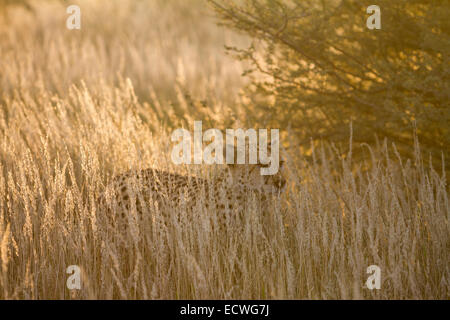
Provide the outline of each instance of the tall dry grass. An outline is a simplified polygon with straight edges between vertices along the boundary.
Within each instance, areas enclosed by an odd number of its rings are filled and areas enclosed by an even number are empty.
[[[447,180],[443,168],[428,168],[417,143],[414,160],[401,159],[384,144],[366,147],[366,163],[352,163],[351,155],[325,144],[306,159],[293,150],[286,151],[288,189],[266,210],[250,199],[248,212],[237,217],[233,227],[217,228],[218,212],[197,208],[191,211],[175,210],[168,216],[156,211],[129,232],[129,249],[124,253],[112,234],[106,235],[101,206],[96,199],[113,176],[130,168],[153,167],[202,176],[204,168],[174,166],[170,160],[170,131],[185,120],[204,117],[223,125],[241,111],[237,94],[243,83],[240,77],[241,66],[223,55],[222,44],[228,41],[244,43],[249,40],[215,27],[201,1],[143,1],[82,1],[83,23],[81,32],[65,30],[65,9],[59,2],[40,1],[31,12],[17,8],[9,10],[0,30],[0,299],[132,298],[141,299],[221,298],[314,299],[367,298],[372,299],[449,299],[449,209]],[[367,267],[373,264],[380,266],[382,273],[382,289],[371,291],[364,287]],[[82,290],[69,292],[66,285],[68,265],[79,265],[82,270]],[[206,108],[192,101],[186,92],[206,100]]]

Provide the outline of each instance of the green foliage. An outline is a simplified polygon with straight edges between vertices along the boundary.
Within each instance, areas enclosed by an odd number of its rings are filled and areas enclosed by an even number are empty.
[[[253,98],[251,103],[254,107],[251,120],[269,123],[284,128],[291,128],[303,145],[311,139],[338,142],[348,139],[349,122],[353,123],[354,141],[359,142],[374,142],[377,137],[385,137],[394,142],[402,153],[412,154],[415,128],[426,154],[431,153],[436,163],[440,162],[443,150],[446,158],[450,159],[450,143],[449,80],[450,26],[449,21],[450,7],[448,1],[412,0],[387,1],[381,0],[376,3],[381,9],[381,30],[369,30],[366,26],[366,8],[373,3],[369,1],[353,0],[252,0],[240,1],[210,0],[224,23],[250,35],[255,39],[252,45],[246,49],[231,48],[239,59],[251,62],[251,68],[245,73],[254,79],[249,88]]]

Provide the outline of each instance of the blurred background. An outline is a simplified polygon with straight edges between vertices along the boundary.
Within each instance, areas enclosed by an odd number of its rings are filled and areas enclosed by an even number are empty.
[[[366,27],[368,0],[76,0],[0,0],[0,299],[66,299],[70,298],[143,299],[449,299],[449,225],[448,176],[450,108],[449,103],[450,6],[447,0],[376,0],[381,10],[381,30],[370,30]],[[132,259],[122,259],[115,243],[105,243],[97,213],[102,212],[97,199],[114,176],[128,170],[152,167],[194,175],[204,174],[204,167],[175,166],[170,160],[172,130],[183,126],[191,131],[194,120],[203,120],[203,128],[280,128],[282,155],[287,165],[287,188],[266,215],[256,209],[243,215],[241,224],[222,233],[212,233],[214,213],[197,212],[181,227],[172,221],[163,226],[144,225],[130,238]],[[85,289],[77,292],[67,290],[65,267],[74,264],[82,266]],[[382,269],[382,290],[371,291],[364,287],[367,266],[376,264]],[[68,4],[78,4],[81,10],[81,30],[66,29]]]

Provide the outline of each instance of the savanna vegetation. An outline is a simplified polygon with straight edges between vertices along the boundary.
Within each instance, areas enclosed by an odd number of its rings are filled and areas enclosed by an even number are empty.
[[[82,7],[82,30],[69,30],[65,27],[67,2],[61,1],[4,1],[0,1],[0,299],[345,299],[449,299],[449,209],[446,161],[449,155],[448,56],[448,1],[377,1],[382,9],[382,30],[365,30],[365,1],[282,1],[122,0],[74,1]],[[101,214],[105,211],[97,199],[114,175],[128,170],[151,167],[200,176],[215,168],[203,166],[176,166],[170,161],[171,131],[182,126],[189,128],[195,119],[215,128],[281,128],[287,183],[286,192],[274,198],[271,208],[262,208],[250,199],[249,210],[225,228],[216,228],[218,212],[201,208],[164,215],[156,211],[140,225],[130,218],[129,248],[125,254],[111,234],[106,235]],[[82,269],[82,290],[68,290],[66,268],[74,264]],[[381,290],[368,290],[365,285],[369,265],[381,267]]]

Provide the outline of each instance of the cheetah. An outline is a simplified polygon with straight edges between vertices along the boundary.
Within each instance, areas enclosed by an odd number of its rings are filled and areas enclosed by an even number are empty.
[[[212,171],[217,174],[208,178],[169,172],[164,170],[152,168],[141,170],[132,170],[116,176],[100,196],[97,213],[97,218],[101,245],[97,248],[98,264],[102,268],[113,265],[115,272],[119,272],[124,279],[134,279],[136,262],[142,259],[150,263],[156,263],[162,268],[169,270],[173,267],[174,244],[183,246],[177,237],[170,237],[188,231],[195,225],[199,225],[199,229],[221,239],[226,239],[229,232],[238,232],[245,226],[242,222],[246,219],[250,219],[253,213],[262,213],[261,218],[268,217],[279,201],[270,201],[280,199],[286,183],[282,173],[283,162],[280,161],[280,169],[278,174],[270,176],[261,176],[260,170],[264,165],[227,165]]]
[[[251,197],[255,197],[262,206],[273,196],[280,195],[284,188],[286,182],[281,173],[284,162],[280,160],[280,169],[278,174],[262,176],[259,169],[267,165],[259,164],[232,164],[218,170],[219,174],[209,179],[169,172],[164,170],[150,168],[137,171],[133,170],[116,176],[106,189],[100,198],[101,206],[108,209],[107,217],[114,228],[126,228],[130,221],[130,217],[136,217],[137,222],[157,211],[163,214],[170,212],[192,211],[197,205],[207,210],[213,210],[220,215],[235,213],[243,213],[246,208],[246,203]]]

